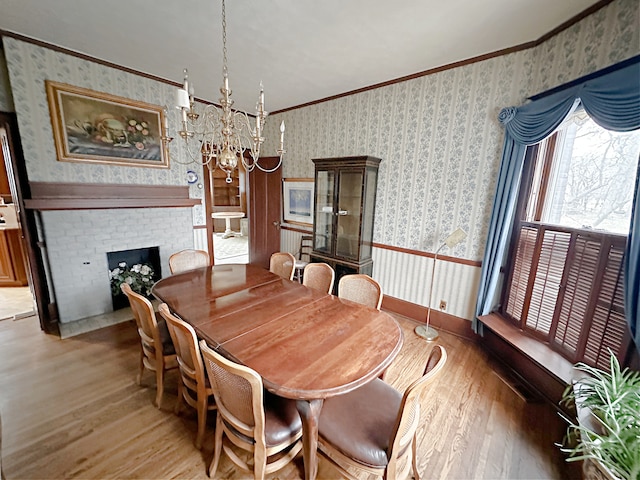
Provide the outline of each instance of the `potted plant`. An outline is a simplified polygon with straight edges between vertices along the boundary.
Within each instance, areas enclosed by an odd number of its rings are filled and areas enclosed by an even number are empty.
[[[129,302],[127,298],[122,292],[120,287],[124,283],[128,283],[134,292],[138,293],[148,298],[151,296],[151,289],[156,282],[155,273],[152,266],[145,263],[140,264],[136,264],[130,267],[126,262],[120,262],[117,267],[109,271],[113,306],[114,310],[128,306]]]
[[[564,393],[562,403],[569,405],[574,402],[577,410],[577,420],[569,422],[567,439],[571,445],[562,447],[562,451],[569,454],[567,461],[575,461],[584,460],[583,469],[586,478],[609,478],[631,480],[640,480],[640,372],[627,369],[622,370],[616,356],[610,353],[610,371],[603,371],[580,362],[574,367],[588,375],[568,386]]]

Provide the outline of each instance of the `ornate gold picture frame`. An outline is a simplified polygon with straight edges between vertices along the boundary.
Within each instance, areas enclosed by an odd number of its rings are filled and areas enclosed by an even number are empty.
[[[57,82],[45,81],[45,82],[58,161],[95,163],[146,167],[169,168],[169,156],[167,146],[163,139],[166,135],[166,122],[163,107]]]

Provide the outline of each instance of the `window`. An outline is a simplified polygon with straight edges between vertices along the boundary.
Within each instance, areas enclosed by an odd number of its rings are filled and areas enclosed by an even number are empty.
[[[604,130],[592,121],[583,110],[570,117],[556,133],[539,144],[529,148],[509,258],[508,273],[501,313],[530,334],[545,342],[573,362],[581,361],[607,369],[609,348],[622,360],[630,343],[624,312],[623,291],[623,256],[629,228],[635,176],[640,150],[640,132],[620,133]]]

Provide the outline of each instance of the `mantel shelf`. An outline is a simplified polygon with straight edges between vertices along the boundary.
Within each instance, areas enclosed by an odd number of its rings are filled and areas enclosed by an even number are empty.
[[[109,184],[72,183],[30,182],[31,199],[24,199],[25,208],[44,211],[51,210],[115,209],[120,208],[165,208],[190,207],[200,204],[202,200],[189,198],[189,188],[185,186]]]

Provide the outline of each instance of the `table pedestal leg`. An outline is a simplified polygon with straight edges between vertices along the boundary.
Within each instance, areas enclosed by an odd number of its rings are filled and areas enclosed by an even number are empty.
[[[318,432],[318,422],[319,416],[323,403],[323,399],[315,399],[313,400],[296,400],[296,406],[301,418],[303,432],[302,437],[305,480],[315,480],[318,468],[317,454]]]
[[[223,238],[229,238],[233,233],[231,229],[230,218],[228,217],[226,218],[225,219],[225,231],[223,235]]]

